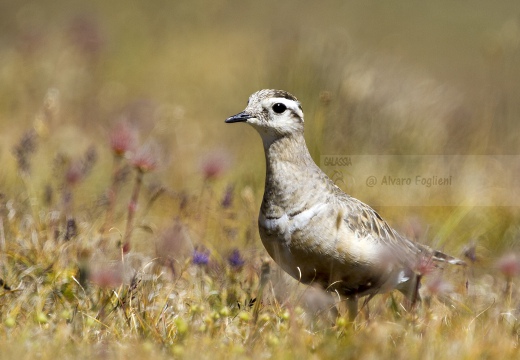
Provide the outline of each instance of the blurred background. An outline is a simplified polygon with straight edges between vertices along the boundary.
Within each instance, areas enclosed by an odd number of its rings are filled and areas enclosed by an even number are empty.
[[[198,197],[210,179],[214,193],[235,192],[242,201],[235,206],[239,209],[258,209],[263,191],[264,157],[259,136],[248,126],[223,124],[227,117],[243,110],[250,94],[262,88],[286,89],[301,100],[305,114],[307,143],[316,162],[323,154],[396,155],[482,154],[513,155],[520,153],[520,6],[518,1],[437,1],[433,2],[327,1],[166,1],[53,1],[0,2],[0,190],[7,198],[32,199],[17,172],[17,158],[12,151],[31,128],[38,138],[38,149],[31,157],[30,186],[37,199],[45,199],[56,180],[56,160],[83,157],[94,146],[98,161],[87,179],[76,188],[76,208],[91,209],[110,182],[112,161],[108,135],[118,121],[125,120],[138,130],[141,142],[155,141],[161,163],[155,175],[144,178],[147,186],[157,183],[173,192]],[[497,252],[517,245],[518,208],[389,207],[378,210],[397,228],[415,238],[436,239],[459,251],[475,243]],[[178,214],[176,200],[157,202],[152,224],[167,223]],[[82,216],[90,221],[96,216],[88,211]],[[369,202],[362,193],[352,195]]]

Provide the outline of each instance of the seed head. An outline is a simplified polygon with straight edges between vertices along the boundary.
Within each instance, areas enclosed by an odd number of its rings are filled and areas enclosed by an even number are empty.
[[[120,286],[123,282],[123,277],[122,270],[121,266],[102,266],[96,269],[93,269],[89,277],[90,281],[98,286],[102,288],[114,288]]]
[[[83,178],[84,173],[83,172],[83,167],[81,161],[73,161],[69,166],[66,172],[65,177],[66,182],[70,185],[74,185],[80,182]]]
[[[89,147],[85,153],[82,159],[78,159],[71,162],[65,173],[65,178],[66,182],[70,185],[75,185],[86,177],[87,177],[90,172],[95,164],[97,160],[97,153],[94,147]]]
[[[178,219],[175,219],[173,224],[164,230],[159,236],[156,241],[156,248],[157,256],[164,259],[172,259],[182,263],[184,258],[188,257],[193,254],[194,250],[187,226]]]
[[[201,169],[205,179],[210,180],[217,178],[223,174],[230,167],[231,161],[231,156],[227,152],[221,151],[215,151],[203,157],[201,164]]]
[[[435,264],[432,259],[431,257],[423,256],[421,256],[418,260],[415,269],[416,272],[421,275],[427,275],[431,273],[436,269]]]
[[[140,171],[144,173],[153,171],[157,168],[158,164],[158,152],[156,146],[151,143],[146,143],[139,148],[132,157],[131,162],[134,167]]]
[[[109,138],[110,146],[115,155],[121,157],[125,155],[126,153],[135,149],[137,142],[137,131],[133,128],[125,121],[121,121],[116,124],[114,128],[110,131]]]
[[[71,22],[69,28],[69,34],[71,42],[81,51],[87,54],[95,55],[103,48],[104,40],[97,20],[94,16],[82,14],[75,17]]]
[[[29,130],[24,134],[18,143],[13,149],[13,153],[17,160],[19,170],[23,173],[28,174],[30,171],[30,167],[29,156],[36,152],[37,146],[37,133],[33,130]]]
[[[507,278],[511,278],[520,274],[520,260],[517,254],[511,253],[503,256],[497,261],[496,265],[500,272],[502,272]]]

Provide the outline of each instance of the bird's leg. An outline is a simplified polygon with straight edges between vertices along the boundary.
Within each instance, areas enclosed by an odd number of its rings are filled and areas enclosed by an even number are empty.
[[[372,294],[368,295],[365,300],[363,301],[362,310],[365,309],[365,315],[367,322],[369,319],[369,308],[368,304],[370,300],[374,297],[376,293]]]
[[[422,278],[422,274],[416,274],[405,289],[399,289],[399,291],[405,295],[404,308],[407,312],[413,312],[416,306],[421,300],[419,292],[420,286],[420,282]]]
[[[420,286],[420,282],[422,278],[422,275],[418,274],[415,278],[410,299],[410,309],[414,309],[417,303],[421,301],[420,295],[419,292]]]
[[[358,313],[358,299],[357,295],[352,295],[354,296],[349,297],[346,299],[347,307],[349,318],[349,320],[353,322],[355,319]]]

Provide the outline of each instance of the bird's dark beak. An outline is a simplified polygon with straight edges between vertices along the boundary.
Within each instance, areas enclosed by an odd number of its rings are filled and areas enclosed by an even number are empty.
[[[226,123],[245,122],[249,119],[253,117],[245,111],[232,116],[225,120]]]

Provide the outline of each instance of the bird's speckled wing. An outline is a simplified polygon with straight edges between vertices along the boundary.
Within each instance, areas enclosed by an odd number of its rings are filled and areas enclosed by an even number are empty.
[[[464,265],[464,262],[438,251],[432,249],[425,245],[413,242],[397,233],[376,211],[366,204],[350,196],[345,193],[334,184],[335,197],[345,210],[344,219],[346,226],[360,238],[369,237],[380,242],[385,246],[406,265],[415,268],[423,257],[428,260],[440,261],[458,265]]]

